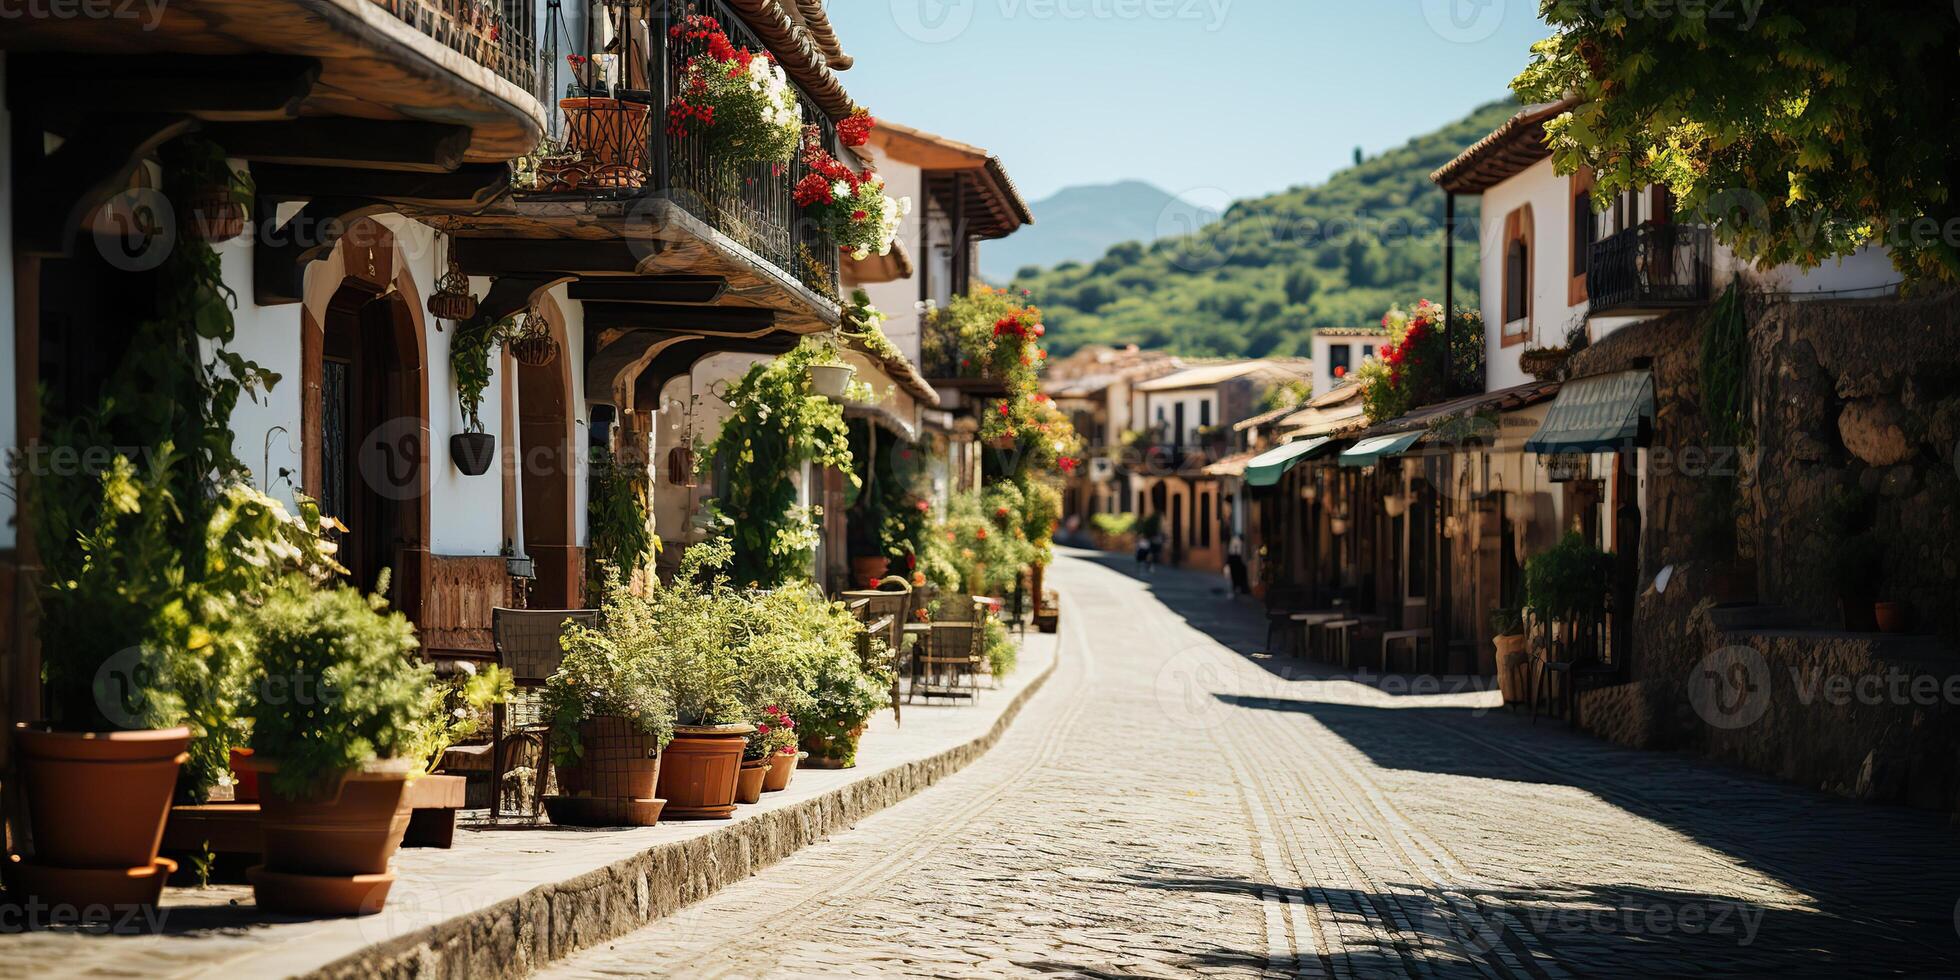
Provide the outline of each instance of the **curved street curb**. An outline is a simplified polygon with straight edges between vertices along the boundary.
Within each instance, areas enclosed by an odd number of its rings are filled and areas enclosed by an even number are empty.
[[[1060,665],[1064,650],[1059,642],[1046,667],[1016,694],[985,734],[928,757],[889,768],[795,804],[745,817],[707,834],[638,851],[602,868],[368,947],[302,976],[327,980],[381,977],[525,977],[554,960],[644,927],[919,792],[965,767],[991,749]]]

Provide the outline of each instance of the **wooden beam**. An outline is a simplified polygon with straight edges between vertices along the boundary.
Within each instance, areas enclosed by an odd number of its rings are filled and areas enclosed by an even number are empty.
[[[206,128],[211,140],[224,148],[228,155],[262,163],[359,167],[364,169],[441,173],[457,170],[472,139],[470,127],[416,122],[381,121],[341,117],[318,117],[285,122],[237,123],[216,124]]]
[[[776,317],[775,311],[762,308],[718,306],[688,306],[623,302],[589,301],[584,303],[585,323],[593,329],[648,329],[753,336],[773,329]]]
[[[658,406],[661,390],[670,379],[688,371],[703,358],[719,353],[742,353],[780,355],[794,348],[800,341],[800,336],[782,332],[773,332],[760,337],[748,338],[711,337],[682,342],[663,349],[652,358],[634,381],[634,405],[639,406]]]
[[[569,298],[582,301],[604,301],[683,304],[708,304],[720,300],[729,288],[726,277],[707,275],[661,275],[637,277],[614,277],[579,281],[568,287]]]
[[[569,278],[561,275],[539,274],[535,275],[507,275],[494,278],[490,288],[478,303],[477,319],[494,321],[510,316],[527,308],[532,297],[540,290],[547,289]]]
[[[450,173],[428,173],[268,163],[260,163],[251,169],[259,194],[277,200],[305,199],[321,196],[357,196],[408,204],[476,210],[488,205],[507,192],[510,186],[509,164],[467,164]]]
[[[535,273],[550,271],[578,275],[635,274],[642,263],[658,254],[665,244],[656,240],[513,239],[460,237],[453,240],[454,253],[467,274],[492,276]]]
[[[623,374],[656,346],[679,339],[700,340],[699,335],[680,331],[660,331],[650,330],[629,332],[602,346],[590,340],[598,332],[588,329],[587,355],[585,359],[585,389],[589,398],[610,401]]]
[[[274,229],[275,209],[270,201],[262,197],[256,201],[252,213],[260,232],[253,237],[253,280],[254,302],[262,306],[285,305],[303,300],[306,265],[325,257],[355,220],[393,210],[390,204],[357,197],[321,197],[311,200],[286,222]]]
[[[86,216],[129,186],[130,177],[141,160],[153,154],[162,143],[198,128],[197,120],[184,114],[132,114],[91,117],[51,154],[43,152],[43,127],[37,115],[16,115],[13,124],[13,185],[16,250],[21,254],[44,257],[63,256]]]
[[[8,105],[15,111],[43,113],[52,130],[109,109],[119,113],[183,113],[214,122],[270,121],[297,118],[301,104],[313,91],[322,69],[315,58],[267,54],[223,55],[158,54],[134,55],[19,53],[9,57]]]

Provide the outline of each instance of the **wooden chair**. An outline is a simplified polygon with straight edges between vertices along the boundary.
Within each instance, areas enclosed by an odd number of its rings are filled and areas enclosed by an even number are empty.
[[[888,668],[892,674],[891,695],[895,721],[902,723],[899,704],[900,678],[907,653],[907,636],[903,627],[910,621],[914,604],[914,597],[909,587],[904,590],[882,590],[848,591],[841,594],[844,599],[853,602],[862,601],[864,610],[858,618],[867,624],[867,634],[882,634],[886,642]]]
[[[515,689],[507,704],[497,705],[493,712],[492,738],[491,821],[496,823],[503,814],[503,781],[515,746],[528,745],[536,759],[532,806],[529,818],[535,820],[539,817],[550,764],[548,720],[539,717],[538,691],[556,670],[564,655],[560,639],[567,620],[589,628],[598,626],[598,610],[529,610],[494,608],[493,613],[493,637],[500,665],[511,674]]]
[[[907,700],[917,696],[973,699],[978,695],[977,677],[984,626],[978,620],[962,623],[934,622],[927,636],[927,648],[924,653],[913,658],[913,678],[907,692]],[[962,680],[967,688],[961,691]]]

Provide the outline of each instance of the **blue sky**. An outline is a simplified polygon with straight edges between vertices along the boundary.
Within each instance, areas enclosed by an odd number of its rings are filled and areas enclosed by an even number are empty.
[[[1030,201],[1067,186],[1137,178],[1206,205],[1317,181],[1350,162],[1356,145],[1373,154],[1460,117],[1480,104],[1507,95],[1507,82],[1527,60],[1529,45],[1548,33],[1536,19],[1537,0],[834,0],[828,9],[845,47],[858,61],[843,77],[854,99],[882,117],[980,145],[998,153]]]

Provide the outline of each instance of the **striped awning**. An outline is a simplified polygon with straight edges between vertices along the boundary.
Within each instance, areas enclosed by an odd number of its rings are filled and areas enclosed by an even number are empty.
[[[1267,487],[1276,485],[1287,471],[1299,462],[1310,457],[1316,450],[1331,442],[1329,438],[1322,437],[1285,444],[1252,459],[1246,464],[1244,477],[1247,484],[1254,487]]]
[[[1382,457],[1396,455],[1405,451],[1426,434],[1426,430],[1419,430],[1380,436],[1362,440],[1341,454],[1338,461],[1342,467],[1363,467],[1373,465]]]
[[[1527,451],[1540,454],[1611,451],[1632,446],[1643,436],[1643,425],[1651,422],[1656,407],[1650,370],[1635,370],[1568,380],[1559,392],[1538,431],[1524,444]]]

